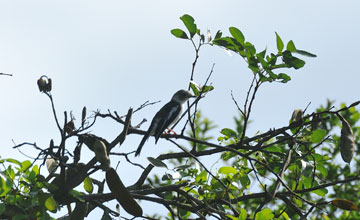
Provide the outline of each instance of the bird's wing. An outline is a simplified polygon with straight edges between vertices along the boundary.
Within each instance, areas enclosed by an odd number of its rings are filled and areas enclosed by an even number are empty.
[[[156,142],[155,143],[157,142],[159,138],[166,128],[168,128],[170,124],[172,124],[177,118],[181,112],[181,105],[176,102],[170,101],[170,102],[160,109],[158,113],[155,115],[154,119],[158,119],[157,122],[157,126],[155,126],[155,129],[154,134]],[[170,110],[170,111],[167,110],[171,109]]]

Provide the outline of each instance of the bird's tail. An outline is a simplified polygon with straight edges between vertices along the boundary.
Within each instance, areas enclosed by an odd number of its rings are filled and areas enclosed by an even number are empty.
[[[136,157],[140,155],[141,150],[143,146],[149,137],[149,136],[148,132],[147,132],[142,139],[136,151],[135,155]]]

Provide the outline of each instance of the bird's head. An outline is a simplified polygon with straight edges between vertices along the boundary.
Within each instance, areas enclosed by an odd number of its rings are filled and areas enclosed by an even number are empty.
[[[195,96],[190,92],[186,90],[180,90],[176,92],[173,96],[171,100],[174,101],[175,101],[181,104],[185,103],[189,98],[197,97]]]

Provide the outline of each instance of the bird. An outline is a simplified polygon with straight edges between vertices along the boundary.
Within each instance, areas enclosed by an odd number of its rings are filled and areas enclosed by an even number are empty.
[[[186,90],[179,90],[172,96],[171,100],[160,109],[155,115],[147,131],[141,141],[136,151],[135,156],[139,156],[142,148],[145,143],[150,136],[155,136],[155,145],[159,138],[164,131],[172,125],[178,121],[183,111],[183,104],[190,98],[196,97],[190,92]]]

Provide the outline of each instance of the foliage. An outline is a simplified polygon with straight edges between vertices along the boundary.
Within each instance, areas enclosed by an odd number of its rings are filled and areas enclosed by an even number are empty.
[[[51,139],[49,147],[41,148],[35,144],[30,144],[40,153],[33,163],[29,161],[20,162],[13,159],[2,160],[0,200],[0,214],[2,218],[23,219],[52,219],[51,214],[72,203],[77,203],[74,211],[69,210],[69,216],[74,219],[75,213],[89,213],[97,207],[104,210],[103,220],[118,216],[105,202],[116,199],[127,212],[135,216],[144,215],[151,219],[206,219],[210,218],[239,220],[252,219],[258,220],[275,219],[329,219],[335,217],[339,219],[360,219],[357,209],[360,186],[359,166],[360,158],[356,155],[346,155],[346,161],[341,161],[339,143],[344,137],[344,133],[339,131],[346,125],[346,137],[349,141],[343,144],[346,150],[354,141],[357,150],[360,134],[358,124],[360,114],[355,108],[360,101],[348,105],[342,104],[338,110],[334,109],[332,100],[311,113],[301,109],[295,110],[289,124],[250,136],[248,130],[253,105],[257,93],[264,83],[288,83],[291,79],[288,69],[300,69],[305,65],[305,61],[296,56],[317,57],[313,54],[297,48],[292,40],[285,43],[275,31],[276,52],[269,52],[265,49],[259,52],[238,28],[230,27],[228,37],[218,30],[213,38],[209,30],[205,35],[198,27],[191,15],[184,15],[180,18],[187,30],[177,28],[170,31],[175,37],[189,41],[195,50],[195,57],[189,79],[189,87],[197,97],[186,112],[187,123],[180,134],[162,134],[162,138],[179,147],[180,151],[160,155],[156,158],[148,157],[147,167],[134,163],[130,157],[134,152],[122,152],[114,148],[117,144],[125,144],[126,135],[135,134],[145,135],[144,131],[131,124],[132,114],[153,103],[146,103],[134,111],[130,109],[126,115],[121,117],[115,112],[102,113],[98,111],[88,118],[84,107],[80,126],[76,128],[72,115],[65,112],[65,123],[62,127],[58,120],[51,93],[51,79],[46,77],[38,81],[40,91],[49,97],[61,140],[57,145]],[[204,46],[215,46],[239,55],[247,64],[252,77],[243,107],[238,104],[235,97],[231,97],[238,110],[234,128],[229,125],[216,134],[214,122],[204,116],[204,110],[200,111],[200,104],[214,88],[209,82],[213,69],[202,86],[196,82],[195,67],[199,58],[199,51]],[[142,167],[143,171],[134,185],[124,187],[114,168],[109,167],[109,154],[115,155],[135,166]],[[110,141],[90,133],[90,129],[100,118],[108,118],[123,125],[123,131]],[[133,198],[163,205],[170,213],[166,216],[148,216],[149,210],[144,209],[144,213]],[[51,173],[46,179],[35,164],[37,160],[43,161],[52,157],[57,162],[60,169],[59,174]],[[85,164],[79,163],[83,143],[95,152],[94,157]],[[106,179],[112,194],[104,193],[104,182],[93,178],[95,172],[106,172]],[[71,154],[68,140],[78,138],[77,145]],[[215,169],[209,168],[208,161],[221,166]],[[76,186],[83,182],[84,191],[75,190]],[[156,167],[163,172],[160,176],[152,172]],[[181,145],[178,140],[188,141],[189,147]],[[78,212],[79,207],[88,207]],[[30,143],[24,143],[15,147],[20,147]]]
[[[50,187],[43,176],[39,174],[39,169],[37,165],[33,166],[29,160],[21,162],[14,159],[1,159],[0,162],[3,169],[1,172],[0,180],[1,184],[0,193],[0,215],[2,219],[6,218],[10,218],[18,220],[23,219],[52,219],[47,211],[53,212],[57,211],[58,206],[52,194],[47,192],[46,189]]]

